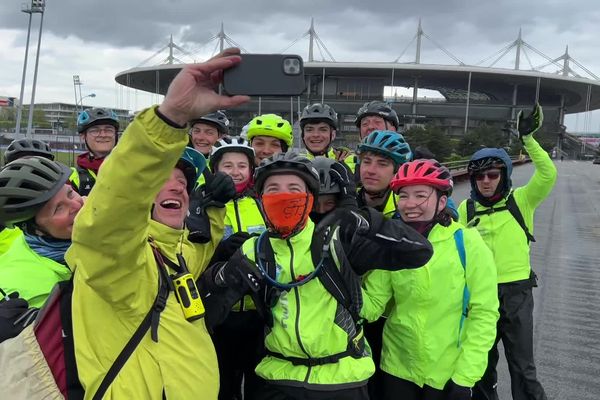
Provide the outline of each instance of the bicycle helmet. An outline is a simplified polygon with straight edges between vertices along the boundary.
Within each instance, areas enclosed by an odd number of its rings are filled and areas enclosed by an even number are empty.
[[[185,175],[187,183],[187,187],[186,187],[188,194],[191,194],[199,178],[206,166],[206,159],[202,154],[193,148],[187,146],[176,164],[176,168],[180,169]]]
[[[54,161],[54,156],[49,145],[45,142],[37,139],[32,139],[26,138],[24,139],[15,139],[9,144],[4,154],[5,159],[5,163],[9,163],[17,159],[27,156],[41,156]]]
[[[474,159],[470,160],[467,167],[468,172],[471,174],[493,168],[505,168],[506,166],[502,159],[495,157],[484,157],[486,158]]]
[[[317,103],[310,105],[306,106],[303,110],[300,117],[299,122],[301,129],[304,129],[304,126],[308,123],[315,123],[324,122],[330,125],[332,129],[337,129],[338,121],[337,114],[333,108],[326,104]]]
[[[253,168],[255,154],[254,150],[250,145],[248,141],[240,137],[223,137],[213,145],[210,160],[211,169],[215,171],[224,154],[228,152],[235,152],[242,153],[248,157],[250,167]]]
[[[312,161],[313,167],[318,170],[320,184],[319,195],[334,194],[338,194],[341,190],[339,184],[333,180],[332,180],[330,172],[332,168],[331,167],[334,163],[338,163],[335,160],[325,157],[318,156],[320,157],[315,157]]]
[[[77,122],[77,127],[78,133],[85,133],[86,130],[93,126],[98,125],[105,124],[114,126],[117,131],[119,130],[119,124],[117,116],[115,112],[109,109],[103,108],[91,108],[83,111],[79,114]]]
[[[288,148],[292,146],[293,142],[293,137],[291,124],[280,116],[275,114],[264,114],[254,118],[249,122],[247,137],[248,141],[252,142],[253,138],[257,136],[267,136],[276,138],[282,141]]]
[[[377,116],[381,117],[385,120],[392,124],[397,130],[399,126],[399,119],[397,114],[395,110],[388,104],[382,101],[376,101],[367,102],[358,110],[355,121],[355,125],[360,128],[361,121],[364,117],[369,116]]]
[[[229,125],[230,123],[226,115],[221,111],[216,111],[216,112],[208,114],[199,118],[191,120],[189,123],[190,129],[197,123],[205,123],[216,127],[220,135],[225,135],[229,134]]]
[[[36,214],[63,186],[68,180],[72,170],[61,163],[38,156],[18,159],[4,166],[0,172],[0,222],[6,226],[13,226],[18,223],[32,219]]]
[[[434,159],[420,159],[402,164],[390,183],[390,187],[396,194],[402,187],[418,185],[424,185],[431,186],[442,192],[450,196],[453,189],[453,180],[449,170]]]
[[[318,171],[315,169],[310,160],[293,152],[286,152],[284,153],[279,153],[269,158],[262,161],[254,173],[254,180],[257,193],[262,193],[264,183],[268,177],[272,175],[289,174],[293,174],[302,178],[305,182],[310,192],[316,197],[319,193],[320,184]]]
[[[359,155],[365,152],[371,152],[379,154],[391,159],[394,163],[396,167],[412,159],[412,153],[409,145],[401,134],[393,131],[373,131],[360,143],[357,150],[357,154]]]
[[[241,138],[248,140],[248,136],[249,122],[248,124],[244,125],[241,130],[240,135]]]

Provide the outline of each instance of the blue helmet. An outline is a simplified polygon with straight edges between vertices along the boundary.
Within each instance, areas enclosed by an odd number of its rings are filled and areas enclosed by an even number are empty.
[[[412,159],[412,153],[409,145],[401,134],[393,131],[373,131],[360,143],[357,150],[357,155],[366,152],[372,152],[391,159],[394,163],[396,168],[402,164]]]
[[[179,160],[176,165],[185,175],[187,183],[187,190],[188,194],[191,194],[196,184],[199,177],[206,167],[206,159],[202,154],[193,148],[189,147],[186,147]]]
[[[114,126],[117,131],[119,130],[119,124],[117,116],[115,112],[111,110],[104,108],[91,108],[83,111],[79,114],[77,122],[77,127],[78,133],[83,133],[91,127],[96,125],[105,124]]]

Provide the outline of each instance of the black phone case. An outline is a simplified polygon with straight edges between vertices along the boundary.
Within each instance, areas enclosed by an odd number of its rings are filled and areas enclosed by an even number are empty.
[[[230,95],[273,96],[296,96],[302,94],[306,88],[302,58],[296,55],[282,54],[241,54],[242,62],[234,67],[224,71],[223,83],[223,87],[226,93]],[[286,58],[297,58],[300,62],[300,70],[298,74],[293,75],[289,75],[284,72],[283,63]]]

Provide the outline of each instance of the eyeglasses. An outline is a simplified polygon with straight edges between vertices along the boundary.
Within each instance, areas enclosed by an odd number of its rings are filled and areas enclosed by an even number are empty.
[[[475,174],[475,179],[478,181],[483,181],[487,175],[488,180],[495,180],[499,178],[501,174],[499,171],[488,171],[486,172],[482,172]]]
[[[107,127],[101,128],[97,127],[93,127],[88,129],[86,133],[92,136],[97,136],[102,132],[103,132],[109,135],[115,135],[117,130],[113,127]]]

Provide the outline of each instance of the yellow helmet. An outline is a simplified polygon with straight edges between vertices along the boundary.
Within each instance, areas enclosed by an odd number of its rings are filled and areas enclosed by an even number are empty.
[[[265,114],[253,118],[248,125],[247,136],[248,141],[252,141],[253,138],[257,136],[267,136],[276,138],[284,142],[289,147],[291,147],[293,142],[293,137],[291,124],[280,116],[275,114]]]

